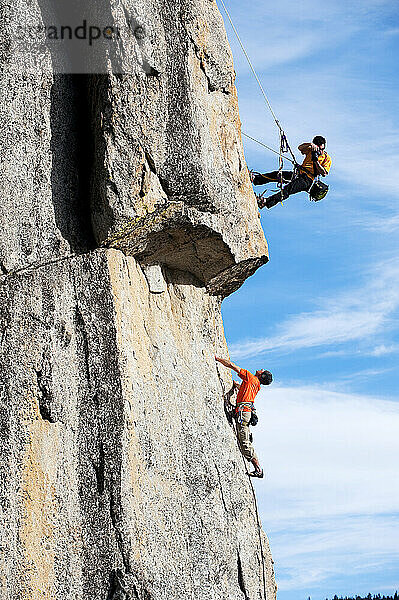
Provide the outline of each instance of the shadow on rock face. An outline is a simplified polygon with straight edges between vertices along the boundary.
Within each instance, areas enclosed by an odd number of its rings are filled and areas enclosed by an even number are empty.
[[[101,0],[83,3],[77,0],[38,0],[45,31],[46,43],[51,55],[53,79],[50,114],[52,167],[51,176],[52,197],[56,223],[62,235],[68,242],[73,253],[86,252],[96,247],[91,221],[91,184],[95,147],[90,97],[90,78],[93,73],[106,73],[107,61],[113,56],[116,61],[115,44],[104,35],[107,26],[112,26],[113,20],[109,2]],[[97,39],[98,30],[102,31]],[[89,37],[96,35],[95,40]]]
[[[51,128],[51,142],[50,146],[52,159],[51,184],[55,218],[57,226],[64,238],[69,242],[72,252],[77,253],[87,252],[96,246],[91,224],[90,199],[90,182],[93,158],[93,141],[91,133],[91,123],[87,93],[87,75],[55,74],[51,94],[50,124]]]

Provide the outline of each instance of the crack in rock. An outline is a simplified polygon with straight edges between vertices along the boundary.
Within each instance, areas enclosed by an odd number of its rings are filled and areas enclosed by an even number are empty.
[[[239,551],[237,548],[237,564],[238,578],[238,582],[240,589],[242,592],[244,596],[245,600],[250,600],[249,595],[248,597],[247,591],[245,585],[243,574],[242,565]]]
[[[102,495],[104,493],[105,485],[105,457],[103,444],[104,443],[100,442],[99,447],[99,451],[98,462],[92,461],[92,462],[96,477],[98,493]]]
[[[130,600],[130,595],[127,590],[125,586],[124,575],[120,569],[116,569],[111,572],[110,579],[110,586],[107,598],[107,600]]]
[[[47,421],[55,424],[56,420],[52,414],[51,406],[53,402],[53,396],[46,381],[47,376],[43,374],[43,366],[42,369],[36,371],[37,382],[40,393],[39,400],[39,411],[42,419]]]

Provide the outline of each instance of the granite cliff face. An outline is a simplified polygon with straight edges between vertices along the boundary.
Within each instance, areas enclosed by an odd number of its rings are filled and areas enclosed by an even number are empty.
[[[1,467],[0,492],[2,512],[0,590],[1,600],[70,600],[100,598],[105,600],[260,599],[275,599],[274,569],[266,537],[258,528],[252,491],[234,436],[223,411],[223,392],[231,383],[226,371],[218,376],[213,356],[227,354],[220,311],[221,299],[239,287],[254,270],[267,261],[267,250],[243,157],[232,61],[221,17],[214,1],[177,2],[105,3],[115,25],[128,14],[133,35],[119,41],[114,54],[120,66],[96,75],[57,73],[57,57],[51,46],[22,70],[12,35],[13,26],[26,16],[25,3],[0,0],[4,21],[2,63],[1,149],[2,197],[0,240],[0,337],[1,341],[0,420]],[[30,4],[30,12],[44,23],[50,6],[40,1]]]

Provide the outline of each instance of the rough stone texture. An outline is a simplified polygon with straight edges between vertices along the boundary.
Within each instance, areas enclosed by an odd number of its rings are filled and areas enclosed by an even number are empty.
[[[1,198],[0,221],[0,273],[11,272],[31,264],[38,264],[77,252],[82,252],[94,247],[90,224],[88,155],[89,143],[87,120],[87,100],[86,85],[84,77],[52,74],[50,52],[44,52],[37,61],[28,59],[30,54],[18,52],[15,35],[16,29],[32,22],[41,22],[41,12],[36,2],[29,3],[29,12],[25,3],[20,0],[0,1],[0,11],[3,23],[0,33],[0,84],[2,92],[0,107],[0,174]]]
[[[0,112],[1,137],[0,282],[0,496],[2,515],[0,534],[0,600],[227,600],[264,600],[262,552],[268,600],[275,599],[274,570],[266,537],[258,530],[252,491],[234,435],[223,413],[223,390],[231,385],[226,371],[218,378],[213,354],[227,354],[219,303],[267,260],[267,248],[245,166],[230,51],[215,2],[208,0],[136,3],[101,1],[116,23],[128,22],[131,36],[114,51],[121,70],[100,75],[59,75],[54,67],[63,57],[47,50],[22,69],[12,32],[16,25],[33,17],[43,24],[52,1],[0,0],[3,24],[0,56],[2,96]],[[79,1],[71,0],[76,12]]]
[[[3,525],[1,532],[2,559],[1,598],[7,600],[46,598],[68,599],[99,598],[180,599],[264,599],[260,544],[251,489],[233,433],[224,416],[222,389],[213,358],[214,351],[226,355],[219,301],[197,286],[188,273],[165,271],[166,292],[152,295],[139,264],[115,250],[102,250],[7,278],[1,289],[2,373],[6,373],[1,390],[2,489]],[[265,538],[263,544],[270,600],[275,594],[270,552]],[[224,384],[227,390],[231,382],[224,371]]]
[[[110,59],[110,72],[91,76],[58,74],[52,71],[52,65],[60,66],[59,52],[54,44],[31,61],[16,45],[15,32],[20,24],[47,24],[54,15],[49,0],[34,0],[27,9],[22,1],[1,0],[0,7],[6,25],[1,34],[3,44],[0,59],[3,97],[0,124],[4,136],[0,152],[3,198],[0,220],[0,269],[4,272],[92,249],[95,244],[116,247],[144,262],[163,264],[171,268],[189,270],[214,294],[225,296],[237,289],[247,277],[268,260],[267,246],[261,227],[243,153],[233,67],[222,19],[214,0],[186,0],[134,3],[128,0],[119,3],[97,0],[91,8],[93,20],[102,14],[126,33]],[[79,2],[73,0],[66,15],[75,15]],[[55,12],[63,14],[59,0]],[[111,67],[117,65],[116,74]]]

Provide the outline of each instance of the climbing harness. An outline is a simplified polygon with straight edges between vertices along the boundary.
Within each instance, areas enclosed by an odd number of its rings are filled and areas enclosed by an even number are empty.
[[[255,408],[254,403],[250,402],[240,402],[237,407],[236,420],[239,424],[243,424],[243,413],[251,411],[251,417],[248,425],[256,426],[259,420]]]
[[[264,600],[267,600],[266,577],[265,556],[263,547],[262,530],[260,521],[259,512],[256,495],[252,482],[250,474],[248,470],[246,461],[243,455],[242,456],[245,470],[248,477],[253,497],[256,518],[259,538],[262,566],[263,590],[264,596]],[[230,401],[231,396],[234,392],[234,386],[230,391],[226,393],[224,383],[219,371],[218,365],[216,363],[216,370],[221,387],[225,405],[225,411],[227,399],[229,404],[232,408]],[[237,439],[238,439],[237,431],[234,418],[229,422],[234,432]]]
[[[240,424],[244,423],[243,422],[243,413],[246,412],[252,411],[252,403],[246,402],[241,402],[237,407],[237,422]]]

